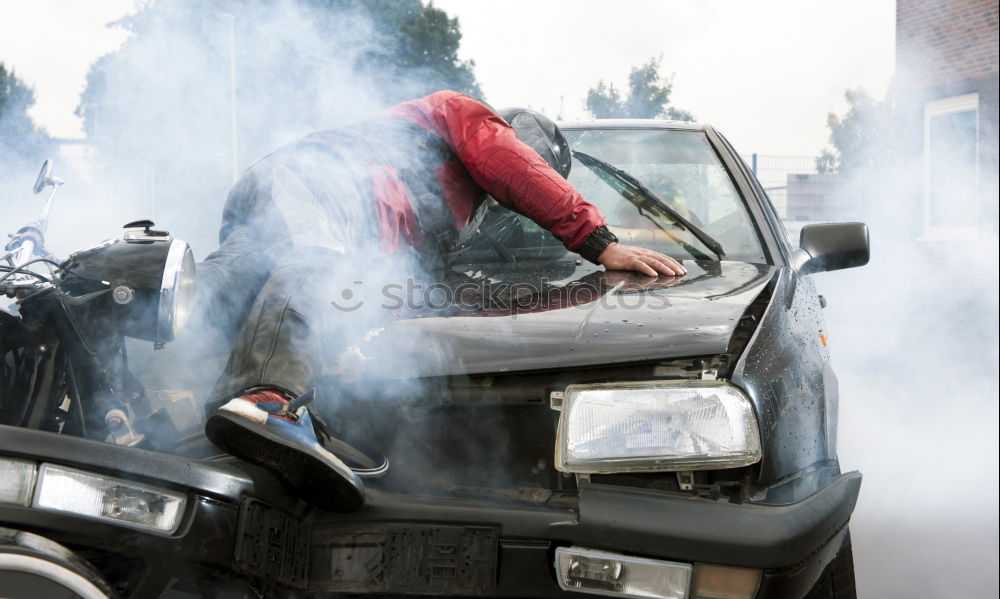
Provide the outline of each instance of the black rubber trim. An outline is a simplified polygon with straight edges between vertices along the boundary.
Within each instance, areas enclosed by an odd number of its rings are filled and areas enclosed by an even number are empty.
[[[660,492],[626,489],[604,485],[585,485],[580,490],[580,524],[567,528],[568,538],[581,545],[597,543],[596,548],[627,548],[638,553],[651,553],[688,561],[701,561],[767,569],[784,567],[798,563],[819,550],[847,524],[856,503],[862,476],[858,471],[840,475],[816,493],[796,503],[781,505],[732,504],[725,502],[670,496]]]
[[[360,510],[347,514],[339,514],[332,512],[316,512],[310,523],[317,529],[324,527],[335,528],[342,524],[352,525],[369,522],[429,522],[473,525],[492,524],[501,524],[503,535],[524,538],[546,539],[555,525],[576,523],[577,513],[569,507],[558,508],[549,506],[510,502],[506,503],[466,498],[455,498],[433,497],[387,493],[368,486],[366,490],[366,501]]]
[[[93,472],[99,472],[126,478],[176,486],[205,495],[237,502],[245,494],[260,495],[262,485],[244,471],[228,464],[193,460],[167,454],[42,431],[0,425],[0,456],[18,457],[35,461],[67,465]],[[274,487],[278,486],[275,480],[271,482]]]
[[[802,562],[825,546],[848,522],[857,499],[861,481],[861,473],[848,473],[839,476],[814,495],[793,504],[779,505],[734,504],[684,496],[678,494],[606,485],[590,484],[581,487],[578,510],[545,506],[495,504],[467,499],[424,498],[369,491],[366,504],[357,512],[350,514],[317,513],[313,521],[316,530],[336,530],[339,526],[364,522],[429,522],[500,525],[502,538],[534,539],[691,562],[697,561],[769,569],[788,567]]]

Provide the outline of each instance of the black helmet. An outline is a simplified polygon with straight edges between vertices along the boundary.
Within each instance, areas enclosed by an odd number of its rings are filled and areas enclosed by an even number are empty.
[[[498,114],[512,126],[518,139],[533,149],[554,169],[565,178],[569,175],[571,165],[571,155],[568,143],[558,127],[553,121],[536,111],[524,108],[507,108],[499,110]]]

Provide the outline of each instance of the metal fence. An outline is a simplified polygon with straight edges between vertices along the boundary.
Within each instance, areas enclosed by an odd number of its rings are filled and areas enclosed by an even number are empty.
[[[64,170],[68,169],[76,179],[86,184],[94,184],[97,170],[97,152],[94,146],[81,139],[58,139],[57,144],[57,152],[55,156],[56,163]]]
[[[820,221],[830,219],[834,214],[837,204],[836,195],[839,189],[840,177],[835,173],[817,173],[815,156],[786,156],[751,154],[744,159],[767,192],[782,219],[788,221]]]

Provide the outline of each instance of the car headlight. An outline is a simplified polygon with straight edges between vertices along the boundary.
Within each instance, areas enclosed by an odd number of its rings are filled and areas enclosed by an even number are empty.
[[[153,342],[159,345],[173,340],[188,318],[195,299],[195,265],[193,255],[187,243],[173,238],[166,232],[152,230],[153,223],[149,220],[127,224],[124,239],[106,242],[72,254],[65,268],[66,273],[61,282],[62,287],[74,295],[73,306],[81,306],[95,299],[109,297],[104,313],[116,319],[124,335]],[[97,291],[110,291],[109,295],[98,294]],[[145,227],[142,231],[133,230],[139,227]]]
[[[563,472],[598,473],[676,471],[732,468],[753,464],[761,458],[758,424],[749,398],[737,387],[722,381],[657,381],[645,382],[568,386],[564,393],[556,445],[556,468]]]
[[[10,504],[68,513],[118,524],[124,526],[158,534],[168,535],[177,531],[184,514],[188,499],[184,493],[138,482],[47,463],[37,464],[31,461],[0,456],[0,504]]]
[[[34,462],[20,459],[0,457],[0,504],[29,505],[34,489],[37,468]]]
[[[36,508],[69,513],[110,522],[153,533],[170,534],[176,531],[181,521],[186,503],[186,496],[181,493],[153,486],[50,464],[42,464],[39,469],[35,494],[32,505]]]

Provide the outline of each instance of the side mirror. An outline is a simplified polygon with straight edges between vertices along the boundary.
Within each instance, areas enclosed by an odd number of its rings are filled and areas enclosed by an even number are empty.
[[[43,164],[34,184],[33,191],[36,195],[40,193],[49,185],[52,171],[51,159],[46,159]]]
[[[870,254],[869,232],[866,224],[858,222],[845,222],[843,223],[827,223],[808,225],[801,230],[799,248],[792,253],[793,267],[802,275],[863,266],[869,262]]]

